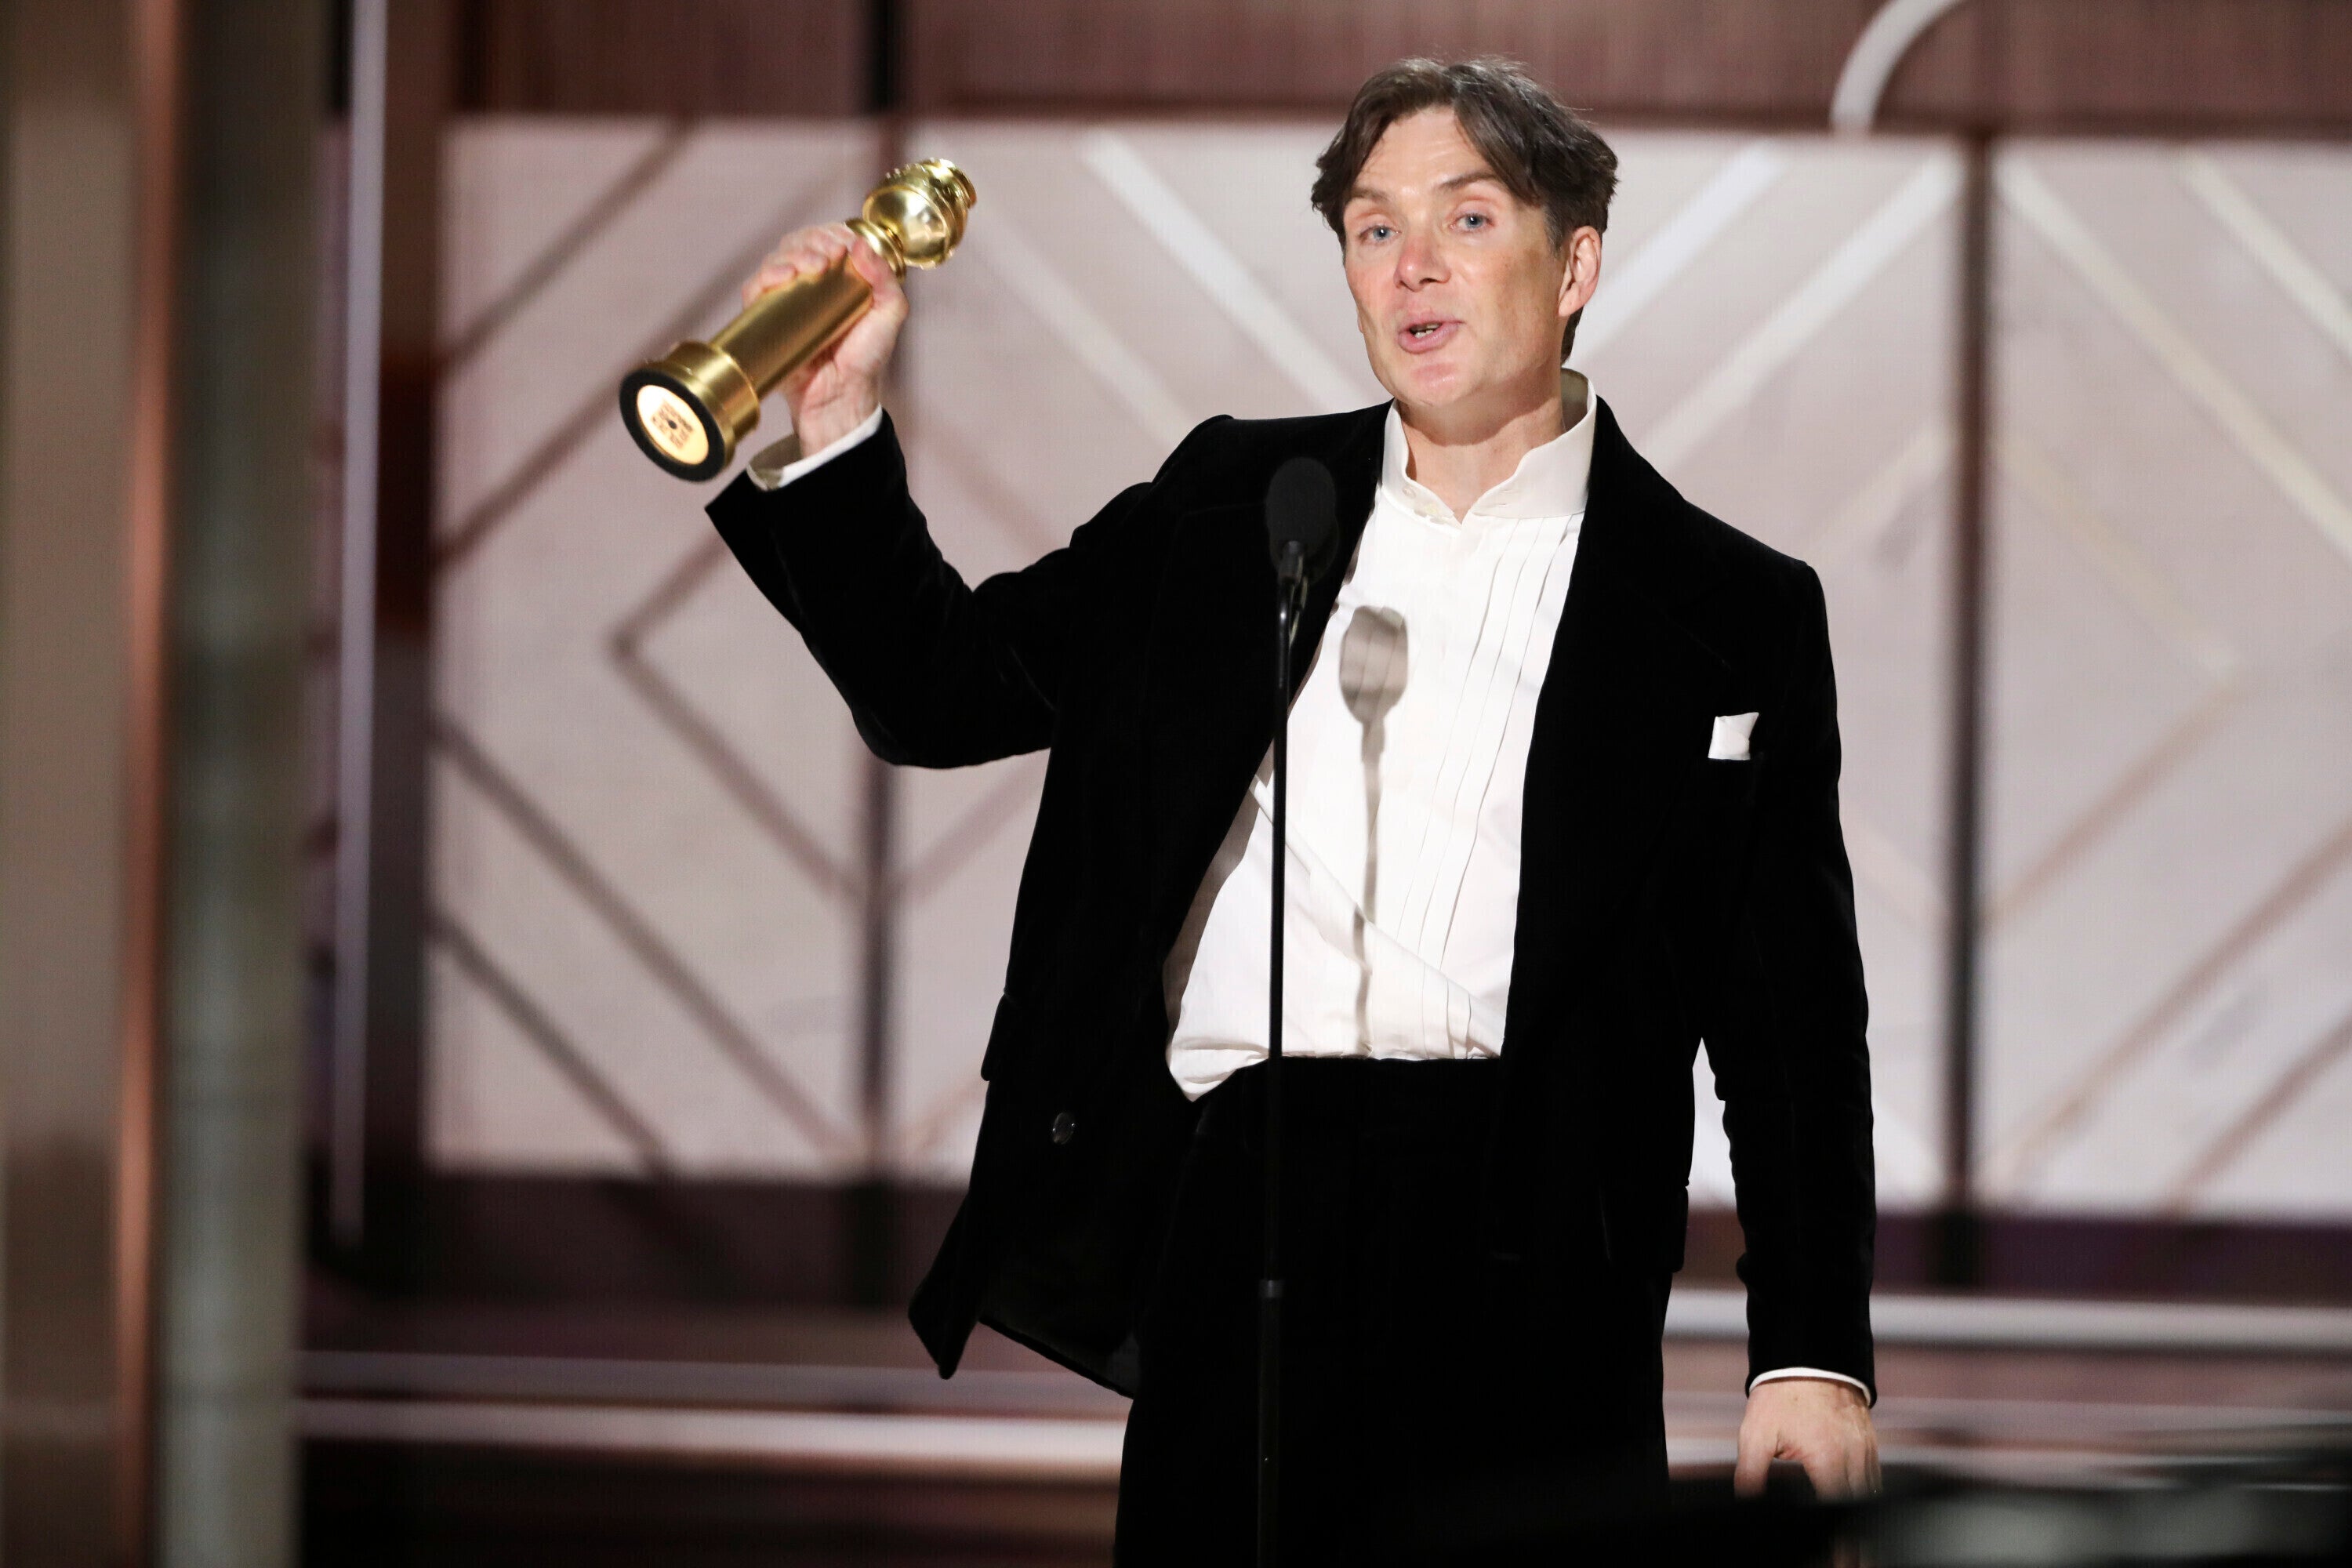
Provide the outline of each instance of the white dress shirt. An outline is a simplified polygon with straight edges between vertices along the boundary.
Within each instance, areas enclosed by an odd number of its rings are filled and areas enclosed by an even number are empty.
[[[1500,1051],[1513,961],[1526,758],[1538,700],[1573,571],[1595,427],[1583,376],[1563,374],[1564,402],[1576,421],[1565,433],[1524,455],[1514,472],[1459,517],[1410,473],[1402,423],[1391,407],[1372,509],[1291,716],[1284,1051],[1290,1055],[1431,1058],[1492,1057]],[[1202,885],[1165,973],[1173,1031],[1167,1056],[1179,1086],[1195,1099],[1266,1053],[1271,844],[1270,754]]]
[[[1372,509],[1292,713],[1286,892],[1285,1055],[1445,1059],[1500,1054],[1514,952],[1525,773],[1534,716],[1573,570],[1590,475],[1595,416],[1588,379],[1562,370],[1563,404],[1576,417],[1564,434],[1524,455],[1515,471],[1459,517],[1410,474],[1402,422],[1391,406]],[[1271,898],[1270,751],[1198,892],[1163,973],[1173,1029],[1166,1056],[1176,1082],[1194,1100],[1267,1052],[1268,919]],[[880,429],[878,410],[845,437],[806,458],[792,436],[758,454],[747,470],[761,489],[778,489],[861,444]],[[1807,1376],[1864,1386],[1844,1374],[1793,1366],[1765,1372],[1749,1384]]]

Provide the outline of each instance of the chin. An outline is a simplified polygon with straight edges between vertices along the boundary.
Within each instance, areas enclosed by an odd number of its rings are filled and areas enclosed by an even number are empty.
[[[1447,364],[1427,364],[1416,363],[1403,366],[1399,382],[1407,391],[1410,400],[1423,406],[1433,409],[1444,408],[1462,400],[1475,391],[1475,382],[1461,366]]]

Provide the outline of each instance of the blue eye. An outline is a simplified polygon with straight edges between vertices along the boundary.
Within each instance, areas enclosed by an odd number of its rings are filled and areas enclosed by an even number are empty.
[[[1363,237],[1368,240],[1375,240],[1386,237],[1392,231],[1385,225],[1373,225],[1363,231]]]
[[[1485,214],[1473,213],[1465,215],[1462,221],[1466,225],[1473,225],[1483,227],[1488,226],[1489,220]]]

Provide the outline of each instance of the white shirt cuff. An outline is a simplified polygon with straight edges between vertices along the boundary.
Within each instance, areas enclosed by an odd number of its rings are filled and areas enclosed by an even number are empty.
[[[1748,1392],[1765,1383],[1781,1380],[1805,1378],[1832,1381],[1847,1384],[1864,1394],[1866,1403],[1873,1398],[1870,1389],[1859,1380],[1846,1374],[1810,1367],[1794,1366],[1770,1370],[1757,1375],[1748,1383]]]
[[[757,453],[746,468],[754,486],[769,491],[786,486],[862,443],[878,432],[884,415],[878,406],[849,434],[812,456],[803,457],[797,431]]]

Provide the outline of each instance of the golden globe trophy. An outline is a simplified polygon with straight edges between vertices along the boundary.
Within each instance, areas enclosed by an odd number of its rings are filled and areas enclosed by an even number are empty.
[[[761,401],[780,381],[837,340],[872,304],[872,292],[843,259],[819,274],[804,275],[760,297],[708,342],[688,341],[625,376],[618,391],[623,419],[641,448],[669,473],[690,481],[712,479],[727,468],[741,441],[759,424]],[[959,245],[977,194],[968,175],[946,159],[931,159],[894,169],[870,194],[848,226],[902,278],[908,267],[935,268]]]

